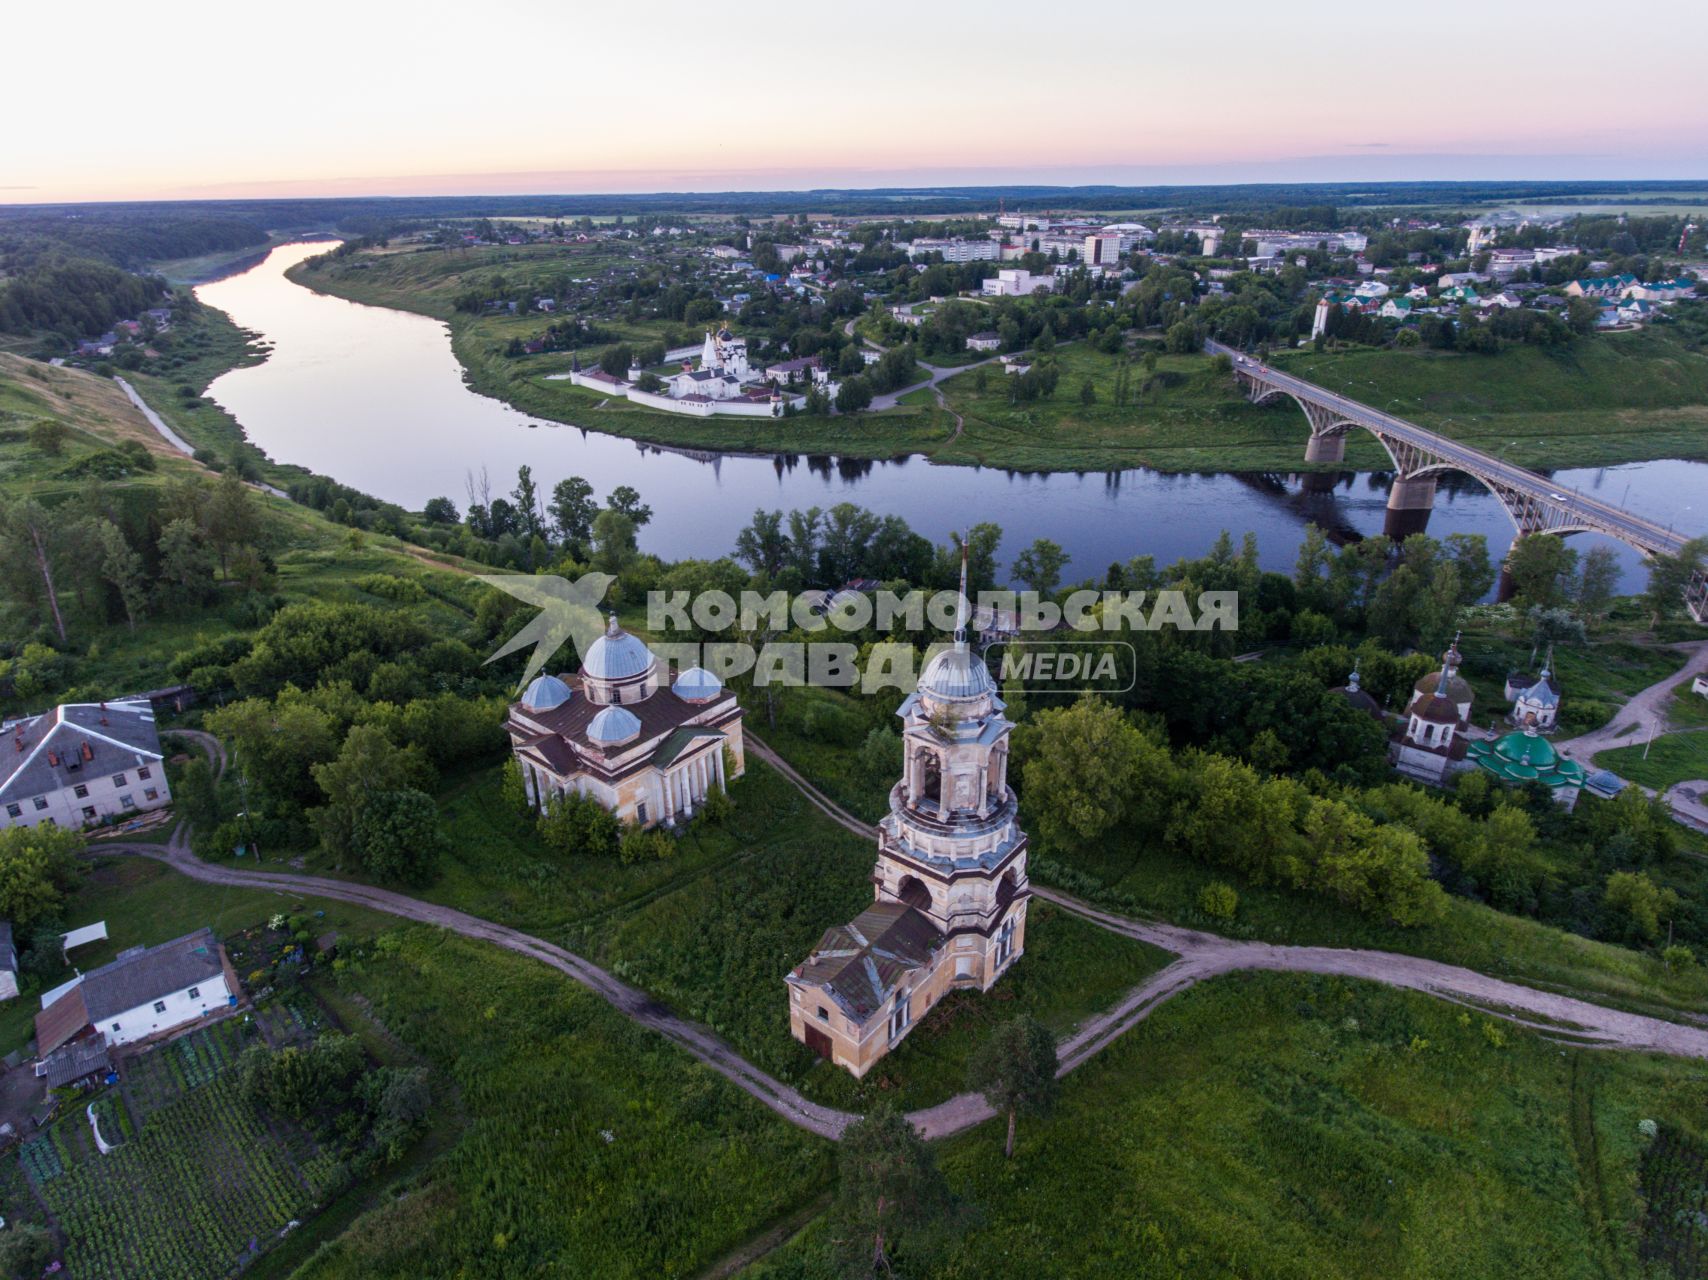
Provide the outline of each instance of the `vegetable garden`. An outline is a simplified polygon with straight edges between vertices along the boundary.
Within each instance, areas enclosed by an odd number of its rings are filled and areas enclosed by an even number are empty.
[[[83,1105],[73,1106],[42,1135],[22,1145],[19,1163],[68,1238],[65,1260],[70,1277],[109,1280],[201,1280],[234,1272],[313,1207],[314,1186],[326,1181],[304,1169],[320,1154],[308,1134],[278,1132],[242,1095],[233,1066],[244,1042],[239,1024],[227,1020],[162,1046],[130,1062],[122,1090],[103,1093],[94,1103],[106,1139],[119,1145],[104,1158],[96,1153]]]

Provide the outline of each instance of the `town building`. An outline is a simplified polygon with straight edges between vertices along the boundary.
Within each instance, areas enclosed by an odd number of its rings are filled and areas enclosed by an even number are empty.
[[[966,348],[973,351],[986,352],[997,350],[1001,344],[1000,335],[994,331],[982,331],[968,336],[965,341]]]
[[[1480,740],[1470,743],[1466,757],[1479,768],[1504,782],[1515,784],[1540,783],[1551,789],[1555,799],[1569,806],[1575,802],[1579,790],[1587,781],[1585,770],[1576,762],[1560,755],[1551,743],[1541,736],[1534,725],[1507,734],[1496,741]]]
[[[644,642],[621,629],[613,613],[605,633],[590,645],[578,673],[566,676],[543,675],[535,679],[509,711],[505,726],[530,804],[542,812],[554,797],[573,793],[593,799],[624,822],[649,827],[690,818],[709,794],[743,775],[745,759],[741,709],[734,694],[701,667],[689,668],[665,688],[659,662]]]
[[[829,929],[809,956],[787,975],[791,1035],[860,1078],[951,990],[988,991],[1024,951],[1027,900],[1027,837],[1018,824],[1017,799],[1007,780],[1010,724],[987,665],[969,648],[964,611],[952,645],[933,656],[897,713],[903,722],[904,774],[890,794],[890,812],[879,824],[878,857],[873,876],[875,903],[846,925]]]
[[[955,263],[979,261],[997,261],[1001,255],[998,242],[988,239],[943,239],[921,238],[913,241],[906,247],[910,260],[916,260],[936,253],[941,255],[943,261]]]
[[[35,1019],[38,1061],[37,1074],[48,1074],[55,1055],[77,1042],[88,1041],[110,1048],[164,1035],[216,1012],[236,1006],[242,990],[226,954],[207,927],[154,947],[135,947],[120,953],[116,959],[43,996],[44,1007]]]
[[[1640,283],[1635,275],[1627,272],[1616,276],[1575,279],[1566,285],[1565,291],[1568,296],[1614,299],[1624,296],[1626,291]]]
[[[1423,781],[1439,784],[1465,755],[1473,693],[1470,685],[1459,673],[1462,657],[1455,641],[1444,654],[1440,671],[1419,678],[1404,713],[1404,726],[1392,749],[1393,762],[1399,771]]]
[[[1041,289],[1050,287],[1054,280],[1053,274],[1035,274],[1023,269],[1004,268],[999,270],[996,276],[985,279],[981,286],[984,296],[1027,296]]]
[[[38,716],[17,719],[0,729],[0,827],[33,826],[46,822],[76,828],[162,808],[171,801],[152,705],[146,698],[111,702],[64,704]]]

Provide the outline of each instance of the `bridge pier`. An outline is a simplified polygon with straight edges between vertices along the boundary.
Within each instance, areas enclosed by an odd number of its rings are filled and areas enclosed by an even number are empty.
[[[1436,478],[1433,474],[1414,478],[1396,477],[1390,489],[1384,526],[1384,534],[1397,541],[1416,533],[1424,532],[1427,528],[1436,490]]]
[[[1345,432],[1331,435],[1322,435],[1314,434],[1309,437],[1306,448],[1305,459],[1306,463],[1337,464],[1344,460],[1345,444]]]

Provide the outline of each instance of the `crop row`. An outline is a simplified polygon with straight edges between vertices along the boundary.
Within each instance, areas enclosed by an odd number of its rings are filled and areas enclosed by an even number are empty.
[[[67,1259],[74,1275],[171,1280],[225,1274],[302,1212],[308,1199],[303,1180],[253,1108],[241,1096],[233,1073],[226,1072],[154,1114],[136,1138],[104,1158],[89,1160],[45,1184],[43,1194],[70,1238]]]

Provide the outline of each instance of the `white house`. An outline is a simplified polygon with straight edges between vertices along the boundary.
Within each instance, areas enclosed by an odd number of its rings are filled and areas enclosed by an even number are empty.
[[[152,706],[146,698],[108,703],[64,704],[38,716],[19,719],[0,729],[0,827],[37,825],[45,821],[76,829],[110,817],[156,810],[171,802]]]
[[[1040,289],[1050,287],[1054,278],[1051,274],[1035,275],[1023,269],[1000,269],[995,277],[985,279],[981,284],[984,296],[1027,296]]]
[[[43,998],[50,1001],[36,1017],[38,1074],[47,1074],[47,1059],[75,1041],[99,1039],[110,1048],[167,1033],[237,1003],[241,989],[225,952],[207,927],[154,947],[136,947]]]
[[[965,341],[966,349],[974,351],[985,352],[997,350],[1001,343],[1000,335],[993,331],[983,331],[968,336]]]
[[[1697,676],[1693,681],[1691,691],[1708,698],[1708,676]]]

